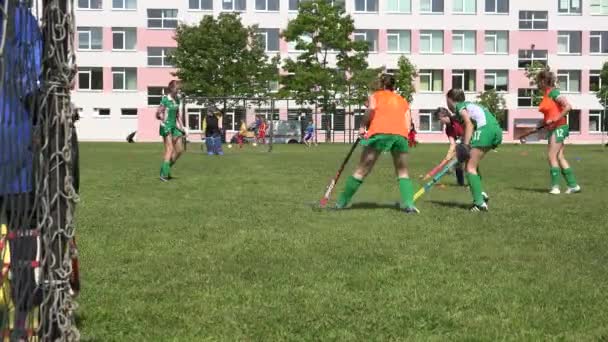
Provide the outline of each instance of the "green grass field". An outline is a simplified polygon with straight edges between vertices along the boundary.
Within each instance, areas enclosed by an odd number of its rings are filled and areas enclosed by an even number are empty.
[[[228,150],[225,157],[209,157],[200,153],[200,145],[193,145],[172,171],[176,179],[167,184],[158,181],[161,144],[81,144],[82,182],[81,201],[77,209],[77,229],[83,281],[79,312],[80,327],[84,341],[351,341],[456,340],[479,341],[510,340],[608,340],[608,152],[597,146],[568,146],[568,154],[583,190],[582,194],[553,196],[547,195],[549,177],[544,155],[545,146],[506,146],[488,156],[482,166],[485,186],[491,197],[489,213],[471,213],[465,210],[471,203],[470,193],[456,187],[453,174],[443,178],[444,188],[435,188],[417,203],[422,215],[404,215],[388,205],[400,198],[389,155],[382,159],[354,199],[353,210],[313,212],[311,204],[318,201],[347,151],[348,145],[321,146],[307,151],[303,146],[277,146],[271,155],[258,149]],[[444,156],[446,145],[421,145],[411,153],[411,171],[416,177],[431,168]],[[354,166],[354,157],[334,193],[334,199]]]

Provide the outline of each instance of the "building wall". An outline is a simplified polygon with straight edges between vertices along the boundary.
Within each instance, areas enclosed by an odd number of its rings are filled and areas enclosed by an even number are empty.
[[[488,14],[484,12],[486,0],[477,0],[475,14],[455,14],[452,9],[455,0],[445,0],[443,14],[421,14],[418,0],[411,0],[411,13],[386,13],[386,0],[379,0],[378,13],[356,13],[354,0],[346,0],[345,8],[354,17],[356,29],[378,30],[378,49],[368,55],[371,67],[395,68],[401,53],[388,52],[387,30],[411,30],[410,52],[405,54],[419,69],[442,69],[443,87],[435,92],[419,92],[414,96],[413,109],[415,125],[420,129],[419,112],[445,104],[444,93],[452,86],[451,75],[457,69],[473,69],[476,73],[476,87],[468,96],[472,101],[484,88],[484,72],[488,69],[508,70],[508,90],[505,94],[509,115],[508,129],[505,133],[505,141],[513,140],[520,119],[540,119],[540,114],[533,108],[518,108],[517,89],[530,87],[523,70],[518,69],[518,53],[520,49],[548,50],[548,64],[554,70],[576,70],[581,72],[580,91],[565,94],[575,108],[581,110],[580,132],[572,134],[572,142],[601,142],[601,134],[589,132],[589,111],[602,109],[594,94],[589,89],[589,70],[600,69],[603,62],[608,61],[608,54],[598,55],[590,53],[590,31],[608,31],[608,16],[591,14],[591,0],[580,0],[583,14],[559,14],[558,9],[559,0],[528,1],[522,0],[509,0],[509,14]],[[213,11],[188,10],[188,0],[175,0],[171,2],[156,0],[138,0],[137,10],[113,10],[111,0],[103,0],[103,8],[99,10],[76,10],[77,26],[103,27],[103,47],[101,51],[77,51],[79,67],[103,67],[103,90],[92,91],[76,90],[74,100],[81,109],[82,120],[77,124],[82,140],[122,140],[129,133],[137,129],[139,141],[158,141],[158,124],[153,116],[155,108],[147,105],[147,87],[166,86],[175,70],[167,67],[149,67],[147,60],[147,47],[174,47],[173,30],[147,28],[147,9],[166,8],[178,9],[178,20],[188,23],[196,23],[205,15],[221,13],[222,0],[213,0]],[[247,0],[247,10],[241,15],[245,24],[257,24],[262,28],[285,28],[290,18],[294,18],[296,13],[288,10],[288,0],[280,0],[280,10],[276,12],[255,11],[255,0]],[[112,51],[112,27],[137,27],[137,43],[134,51]],[[114,91],[112,84],[112,67],[137,67],[137,89],[129,91]],[[486,30],[509,31],[508,54],[493,55],[484,53],[484,34]],[[519,13],[523,10],[548,11],[548,26],[547,30],[529,31],[519,29]],[[578,55],[558,54],[557,36],[560,30],[581,31],[582,49]],[[420,34],[422,30],[444,30],[443,54],[426,54],[421,51]],[[452,40],[454,30],[475,30],[476,50],[471,54],[457,54]],[[441,132],[421,132],[420,141],[445,141]],[[296,55],[288,50],[287,42],[280,42],[278,52],[283,58]],[[137,117],[121,116],[121,108],[138,108]],[[99,116],[93,108],[110,108],[110,116]],[[277,103],[283,120],[287,115],[286,102]],[[250,110],[246,119],[252,120],[254,112]],[[325,138],[322,131],[319,135],[320,142]],[[353,119],[348,117],[347,122],[352,123]]]

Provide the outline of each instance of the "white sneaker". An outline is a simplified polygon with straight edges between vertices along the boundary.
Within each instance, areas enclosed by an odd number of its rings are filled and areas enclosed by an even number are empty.
[[[490,198],[488,194],[486,192],[482,192],[482,197],[483,195],[484,202],[489,202]]]
[[[553,186],[555,187],[552,187],[549,193],[555,195],[559,195],[561,192],[559,187],[557,186]]]
[[[565,192],[566,194],[570,194],[577,193],[581,191],[581,187],[578,185],[574,186],[576,187],[568,187],[568,188]]]

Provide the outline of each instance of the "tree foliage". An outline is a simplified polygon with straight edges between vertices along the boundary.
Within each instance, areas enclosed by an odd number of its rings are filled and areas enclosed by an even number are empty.
[[[238,14],[232,13],[222,13],[216,18],[210,15],[205,16],[197,25],[181,25],[177,28],[175,37],[178,46],[170,58],[177,69],[176,76],[181,80],[182,90],[188,97],[202,103],[206,97],[240,97],[269,96],[269,82],[278,79],[278,69],[279,57],[270,58],[265,52],[263,43],[259,40],[256,26],[244,27]]]
[[[403,97],[409,101],[410,105],[413,101],[413,95],[415,92],[415,80],[418,75],[416,67],[409,59],[404,56],[401,56],[398,61],[398,68],[395,76],[396,80],[396,88],[398,93]]]
[[[601,86],[599,90],[596,94],[597,97],[601,105],[606,109],[608,109],[608,62],[605,62],[602,67],[600,74]]]
[[[505,127],[505,121],[507,117],[506,101],[502,94],[498,93],[494,89],[490,89],[483,92],[478,95],[478,103],[487,108],[490,112],[494,114],[502,127]]]

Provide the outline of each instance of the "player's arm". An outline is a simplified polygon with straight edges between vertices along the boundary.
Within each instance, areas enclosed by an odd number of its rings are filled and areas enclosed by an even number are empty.
[[[464,126],[464,131],[463,144],[465,145],[469,145],[471,140],[474,129],[474,126],[472,122],[469,114],[465,107],[460,112],[460,114],[463,120],[465,127]]]
[[[569,102],[565,96],[558,96],[555,100],[559,105],[562,110],[560,116],[554,121],[558,121],[567,115],[572,108],[571,104]],[[547,125],[549,125],[554,122],[550,119],[547,123]]]
[[[164,121],[165,119],[166,112],[166,108],[162,103],[157,109],[156,114],[156,118],[159,120]]]
[[[368,97],[368,107],[362,119],[360,128],[359,129],[359,133],[361,136],[365,135],[365,131],[368,129],[370,124],[373,119],[375,113],[375,109],[376,105],[375,100],[373,96]]]

